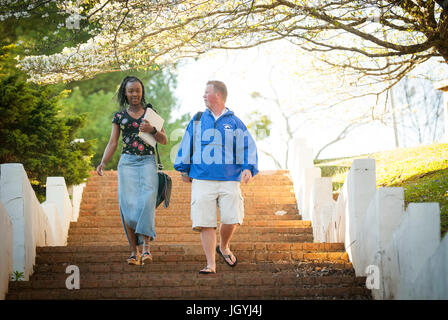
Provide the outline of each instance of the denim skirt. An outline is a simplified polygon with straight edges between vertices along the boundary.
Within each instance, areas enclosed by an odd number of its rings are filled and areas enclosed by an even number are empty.
[[[143,244],[143,235],[149,236],[151,242],[156,237],[155,228],[155,206],[157,197],[158,185],[158,177],[156,163],[154,155],[134,155],[122,153],[118,166],[118,198],[121,218],[129,244],[131,244],[124,222],[134,230],[137,238],[136,246]]]

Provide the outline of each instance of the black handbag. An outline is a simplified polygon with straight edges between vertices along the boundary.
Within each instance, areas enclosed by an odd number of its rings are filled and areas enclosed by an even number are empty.
[[[166,208],[169,206],[172,187],[172,181],[171,177],[166,174],[167,173],[162,172],[163,168],[163,166],[160,161],[160,158],[157,146],[157,144],[156,143],[157,162],[158,162],[157,166],[158,170],[158,181],[159,181],[157,197],[156,205],[156,209],[163,201],[164,203],[164,207]]]

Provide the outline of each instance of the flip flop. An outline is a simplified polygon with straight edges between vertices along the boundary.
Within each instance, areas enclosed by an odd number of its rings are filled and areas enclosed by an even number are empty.
[[[209,267],[207,267],[199,271],[199,274],[216,274],[216,271]]]
[[[152,256],[150,252],[144,252],[141,257],[141,261],[142,263],[146,260],[152,261]]]
[[[139,259],[140,257],[133,255],[134,256],[130,256],[127,260],[128,265],[140,265],[140,259]]]
[[[221,252],[219,244],[216,248],[216,252],[223,258],[225,263],[231,267],[235,267],[237,263],[237,259],[235,255],[231,254],[235,257],[235,262],[232,264],[227,261],[227,259],[232,260],[231,257],[231,255],[226,255]]]

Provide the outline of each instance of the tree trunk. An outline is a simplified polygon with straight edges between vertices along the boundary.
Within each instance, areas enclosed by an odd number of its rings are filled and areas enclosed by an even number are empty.
[[[448,62],[448,14],[447,10],[444,10],[441,15],[440,18],[438,26],[439,36],[439,40],[436,44],[435,46],[437,50],[442,56],[447,64]]]

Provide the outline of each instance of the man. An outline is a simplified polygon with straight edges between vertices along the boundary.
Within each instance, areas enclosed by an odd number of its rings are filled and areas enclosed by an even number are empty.
[[[240,187],[240,180],[247,184],[258,172],[258,160],[255,142],[242,121],[230,110],[225,105],[228,90],[222,81],[208,81],[203,98],[207,108],[201,115],[197,122],[198,113],[190,122],[183,138],[175,161],[174,168],[182,173],[182,181],[187,182],[192,182],[191,201],[191,217],[193,230],[200,232],[200,237],[207,261],[207,266],[198,273],[205,274],[216,273],[215,254],[219,254],[229,266],[236,267],[237,259],[230,249],[230,240],[237,226],[242,224],[244,215],[244,205]],[[216,247],[217,209],[218,204],[220,215],[220,244]]]

